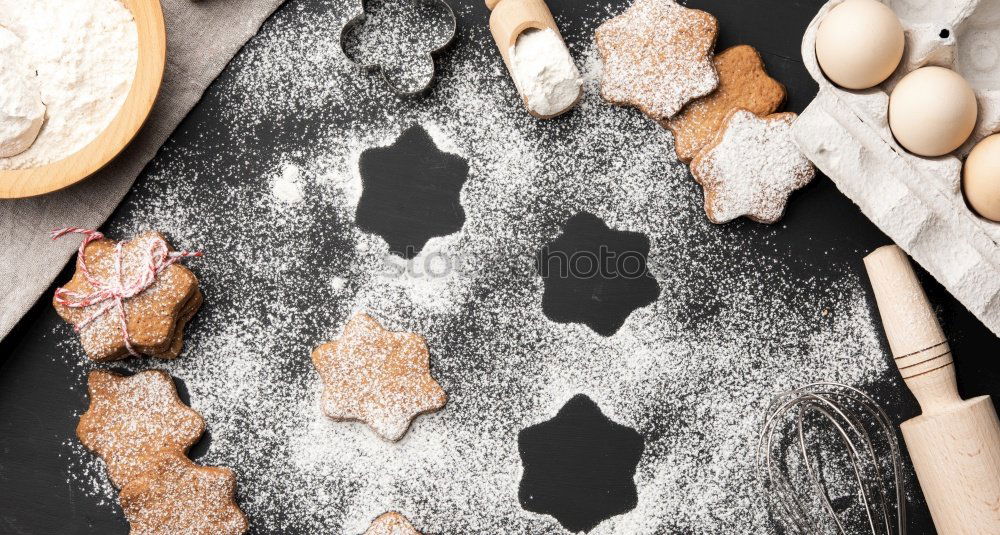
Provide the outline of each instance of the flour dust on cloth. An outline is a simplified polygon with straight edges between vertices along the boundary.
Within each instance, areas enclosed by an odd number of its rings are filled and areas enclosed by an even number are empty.
[[[123,153],[105,168],[86,180],[65,190],[34,198],[0,201],[0,309],[0,337],[5,336],[38,299],[73,255],[77,245],[71,240],[52,242],[47,231],[66,226],[99,228],[125,195],[138,175],[181,121],[201,98],[203,93],[245,43],[256,34],[263,22],[282,4],[284,0],[246,0],[239,2],[193,2],[189,0],[160,0],[166,24],[168,59],[159,96],[144,127]],[[26,21],[11,24],[15,14],[25,7],[34,10],[46,10],[46,17],[55,16],[61,25],[96,28],[96,20],[75,18],[70,14],[109,0],[74,1],[36,0],[0,0],[0,24],[15,34],[23,31]],[[39,144],[40,138],[32,148],[13,159],[29,158]],[[125,37],[120,33],[117,38],[108,38],[121,48]],[[52,112],[53,102],[46,101],[44,92],[42,98]],[[39,136],[45,136],[49,125],[45,124]],[[51,43],[41,43],[42,50],[47,50]],[[30,50],[32,42],[24,40]]]

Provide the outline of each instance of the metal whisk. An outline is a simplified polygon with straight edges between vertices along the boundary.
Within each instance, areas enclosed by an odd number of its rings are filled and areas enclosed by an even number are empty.
[[[886,414],[873,399],[856,388],[836,383],[814,383],[778,395],[769,406],[757,448],[757,469],[771,501],[776,503],[779,515],[793,533],[814,534],[834,531],[840,534],[857,533],[866,524],[874,535],[902,535],[906,534],[904,485],[899,447],[894,427]],[[833,500],[823,469],[823,461],[831,454],[837,453],[833,447],[820,456],[816,436],[825,431],[835,439],[824,443],[834,445],[845,454],[850,468],[844,481],[840,481],[841,488],[848,486],[860,502],[860,508],[834,506],[840,500]],[[892,501],[886,480],[889,464],[892,472],[891,484],[895,489],[895,508],[891,507]],[[791,461],[795,455],[805,473],[793,478]],[[812,490],[811,508],[804,498]]]

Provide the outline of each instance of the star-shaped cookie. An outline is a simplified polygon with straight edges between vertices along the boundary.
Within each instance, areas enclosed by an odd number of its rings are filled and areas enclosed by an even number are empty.
[[[719,80],[711,58],[718,30],[717,19],[706,12],[681,6],[672,0],[635,0],[632,6],[622,14],[605,22],[596,30],[595,39],[603,64],[601,78],[601,95],[611,103],[636,107],[652,118],[660,120],[672,118],[687,102],[709,94],[717,87]]]
[[[689,163],[715,136],[729,112],[737,108],[742,108],[762,116],[776,112],[785,100],[786,91],[783,85],[768,75],[758,51],[749,45],[737,45],[726,50],[713,58],[720,80],[718,88],[709,96],[691,103],[677,117],[660,123],[673,133],[676,153],[680,161]]]
[[[163,269],[150,286],[140,293],[123,301],[129,341],[137,352],[163,359],[177,358],[182,347],[184,327],[201,305],[203,300],[196,277],[187,267],[175,262]],[[115,265],[117,241],[105,238],[91,242],[85,247],[83,263],[78,259],[73,277],[63,288],[67,291],[82,295],[89,294],[95,290],[82,267],[96,280],[104,282],[121,280],[126,285],[140,277],[149,269],[149,252],[163,246],[168,251],[174,251],[162,234],[148,230],[123,243],[120,280]],[[91,320],[95,313],[104,303],[83,307],[71,307],[54,300],[54,306],[58,314],[68,323],[79,325],[91,319],[80,331],[80,339],[87,357],[98,362],[117,360],[128,356],[117,306],[113,307]]]
[[[101,457],[107,466],[109,477],[115,486],[122,487],[148,468],[150,457],[167,450],[182,455],[198,441],[206,428],[203,418],[180,400],[172,379],[165,371],[149,370],[127,377],[110,372],[98,370],[90,372],[88,379],[89,408],[81,417],[77,427],[77,435],[83,445]]]
[[[809,183],[815,175],[815,169],[793,142],[791,129],[797,115],[793,113],[774,114],[762,118],[746,110],[736,109],[725,118],[724,125],[715,138],[691,163],[691,173],[705,191],[705,211],[710,221],[719,224],[744,216],[762,223],[774,223],[782,217],[790,194]]]
[[[392,442],[401,439],[416,416],[442,408],[446,402],[446,393],[430,374],[428,349],[424,339],[415,333],[398,333],[387,330],[367,314],[360,313],[352,317],[339,339],[318,346],[312,353],[312,359],[324,385],[320,407],[326,415],[337,421],[362,421],[383,438]]]
[[[422,535],[414,527],[405,516],[397,512],[388,512],[381,515],[373,521],[371,525],[363,535]]]
[[[234,500],[236,481],[234,473],[229,468],[199,466],[179,452],[164,451],[152,458],[147,470],[135,478],[122,488],[119,499],[124,513],[131,527],[130,535],[241,535],[249,529],[248,520]]]

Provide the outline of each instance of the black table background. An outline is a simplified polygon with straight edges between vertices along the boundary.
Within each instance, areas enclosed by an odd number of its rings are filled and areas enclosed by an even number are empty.
[[[0,345],[0,533],[127,533],[127,527],[119,512],[111,514],[93,498],[79,494],[65,478],[66,460],[60,457],[61,444],[74,437],[75,411],[86,405],[84,393],[64,388],[70,381],[71,367],[58,357],[57,338],[51,335],[59,319],[49,305],[51,289]],[[816,86],[801,64],[799,50],[802,32],[822,2],[794,0],[690,0],[687,5],[707,10],[720,19],[719,49],[744,42],[761,50],[770,73],[789,87],[788,111],[801,111],[815,94]],[[864,280],[861,257],[870,250],[889,242],[827,178],[820,175],[815,182],[794,196],[782,227],[764,247],[784,249],[809,260],[797,266],[822,266],[826,259],[846,260]],[[953,344],[961,392],[966,397],[984,394],[1000,395],[1000,363],[996,362],[1000,341],[921,269],[920,276]],[[223,106],[212,87],[173,137],[170,145],[182,145],[211,125]],[[593,5],[573,0],[548,0],[566,31],[573,31],[576,18],[593,14]],[[911,533],[934,533],[924,505],[909,510]],[[907,394],[901,404],[888,409],[899,422],[917,413],[915,401]],[[461,17],[460,25],[484,25],[488,11],[475,0],[476,8]],[[312,8],[321,2],[292,0],[283,9]],[[129,197],[152,194],[142,188],[145,172]],[[747,227],[745,222],[728,225],[724,231],[738,233]],[[888,376],[872,388],[897,388]],[[119,218],[131,208],[128,199],[111,219]],[[206,445],[200,443],[191,452],[195,459]],[[265,136],[255,141],[263,146],[273,141]],[[172,151],[168,156],[185,158],[183,151]],[[67,280],[70,272],[68,268],[58,279]],[[227,69],[221,79],[233,76]],[[438,61],[447,61],[451,50]]]

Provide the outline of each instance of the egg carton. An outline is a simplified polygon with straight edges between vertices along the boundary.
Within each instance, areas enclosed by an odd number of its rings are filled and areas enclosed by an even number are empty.
[[[961,189],[962,159],[977,141],[1000,130],[1000,0],[883,0],[900,18],[905,30],[906,48],[900,67],[884,84],[868,90],[854,91],[838,88],[823,75],[815,54],[816,31],[827,13],[844,0],[832,0],[822,7],[807,29],[802,42],[802,54],[807,70],[820,86],[819,93],[797,120],[792,131],[797,146],[884,232],[893,239],[995,333],[1000,336],[1000,224],[978,217],[966,204]],[[979,105],[979,118],[973,137],[953,155],[928,159],[909,153],[896,142],[888,125],[889,93],[899,79],[913,70],[930,64],[951,68],[962,74],[973,86]]]

